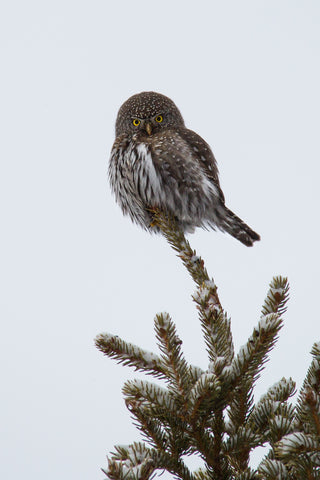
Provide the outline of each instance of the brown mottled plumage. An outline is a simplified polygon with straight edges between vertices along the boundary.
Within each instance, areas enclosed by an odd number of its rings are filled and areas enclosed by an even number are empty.
[[[196,133],[186,128],[180,112],[172,100],[165,96],[154,92],[143,92],[129,98],[120,108],[116,122],[116,139],[112,149],[109,167],[109,176],[111,187],[124,214],[128,214],[133,221],[149,231],[158,231],[153,225],[150,209],[155,207],[175,217],[179,227],[188,232],[194,231],[195,227],[218,229],[225,231],[247,246],[252,246],[253,242],[260,239],[259,235],[225,206],[224,196],[219,183],[217,164],[209,145]]]

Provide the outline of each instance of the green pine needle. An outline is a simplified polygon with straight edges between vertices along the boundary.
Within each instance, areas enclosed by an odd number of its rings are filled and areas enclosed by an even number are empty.
[[[134,423],[146,441],[118,447],[108,460],[108,469],[103,471],[111,480],[149,480],[158,472],[167,471],[177,479],[188,480],[291,480],[320,479],[320,342],[314,345],[311,353],[313,358],[298,398],[297,406],[289,402],[295,391],[295,384],[291,378],[281,380],[269,388],[254,406],[254,386],[274,346],[283,323],[281,316],[285,313],[289,294],[289,286],[286,278],[278,276],[271,281],[262,309],[262,316],[245,345],[235,355],[230,321],[219,300],[216,283],[209,276],[202,260],[190,246],[183,233],[177,227],[175,220],[156,210],[152,210],[153,220],[179,257],[196,284],[197,289],[193,296],[198,312],[208,356],[208,367],[204,369],[188,364],[182,350],[182,343],[174,323],[168,313],[159,313],[155,319],[155,329],[160,355],[150,352],[110,334],[101,334],[96,339],[96,345],[105,355],[148,375],[165,380],[167,388],[142,380],[130,380],[125,383],[123,390],[126,405],[132,415]],[[267,445],[270,449],[256,470],[249,467],[250,453],[259,445]],[[204,466],[192,473],[184,462],[184,455],[200,455]]]

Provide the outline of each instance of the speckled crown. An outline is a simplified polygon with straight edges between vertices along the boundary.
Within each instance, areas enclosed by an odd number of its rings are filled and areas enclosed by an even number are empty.
[[[184,123],[181,113],[173,101],[169,98],[162,94],[150,91],[151,92],[143,92],[134,95],[124,102],[120,108],[117,116],[116,125],[116,132],[121,129],[122,122],[131,117],[136,117],[142,119],[152,117],[158,114],[162,114],[169,112],[175,115],[176,121],[182,124]]]

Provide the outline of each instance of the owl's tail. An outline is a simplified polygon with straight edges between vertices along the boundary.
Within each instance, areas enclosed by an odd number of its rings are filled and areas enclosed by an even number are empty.
[[[242,243],[247,246],[253,246],[253,243],[260,240],[260,236],[255,232],[246,224],[230,210],[224,206],[224,214],[221,220],[221,228]]]

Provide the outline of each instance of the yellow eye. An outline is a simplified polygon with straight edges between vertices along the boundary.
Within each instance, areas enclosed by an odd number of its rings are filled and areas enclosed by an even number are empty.
[[[163,121],[163,117],[160,115],[159,115],[155,118],[156,122],[161,123]]]
[[[137,126],[142,122],[138,119],[133,119],[133,125],[135,126]]]

